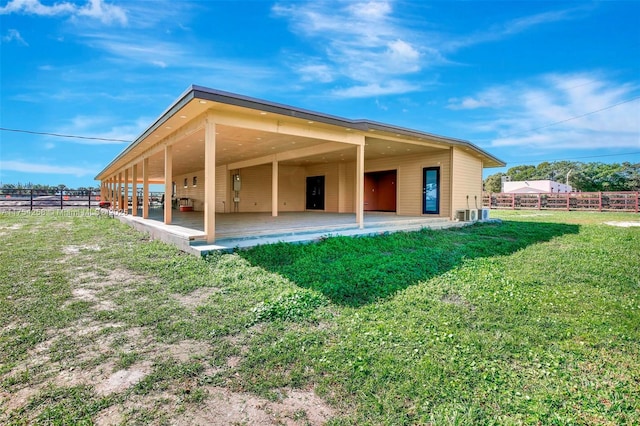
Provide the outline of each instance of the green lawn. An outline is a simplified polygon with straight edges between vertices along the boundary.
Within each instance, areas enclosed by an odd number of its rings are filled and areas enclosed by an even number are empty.
[[[459,229],[394,234],[368,238],[329,238],[313,245],[272,245],[201,260],[154,241],[108,217],[0,215],[0,424],[90,424],[94,422],[132,424],[188,424],[224,408],[229,416],[250,399],[258,408],[230,418],[237,424],[250,423],[248,415],[266,416],[272,424],[397,424],[599,424],[622,425],[640,424],[640,227],[614,227],[604,221],[640,221],[639,214],[527,211],[492,211],[502,224],[480,224]]]

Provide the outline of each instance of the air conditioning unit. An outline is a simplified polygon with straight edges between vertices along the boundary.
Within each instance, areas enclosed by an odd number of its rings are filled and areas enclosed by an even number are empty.
[[[458,221],[469,221],[469,210],[456,210],[456,216],[455,216]]]
[[[481,209],[481,220],[484,221],[489,220],[490,210],[491,209]]]
[[[469,219],[468,220],[472,222],[474,222],[478,221],[478,209],[472,209],[468,210],[469,214],[468,215]]]

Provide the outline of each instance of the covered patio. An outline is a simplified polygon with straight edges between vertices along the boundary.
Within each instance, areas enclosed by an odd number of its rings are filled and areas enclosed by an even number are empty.
[[[505,164],[469,142],[367,120],[353,120],[198,86],[190,86],[157,120],[96,176],[101,182],[101,195],[121,219],[191,253],[194,247],[236,247],[258,239],[265,244],[283,235],[304,235],[307,240],[335,233],[358,235],[455,223],[459,209],[475,210],[475,218],[482,202],[482,169]],[[153,200],[150,196],[150,185],[163,185],[162,200]],[[129,213],[128,204],[143,207]],[[154,211],[152,202],[163,207]]]

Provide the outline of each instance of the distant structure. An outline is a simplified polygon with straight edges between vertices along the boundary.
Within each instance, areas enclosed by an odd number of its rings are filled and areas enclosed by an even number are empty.
[[[539,180],[517,181],[505,181],[502,182],[502,193],[569,193],[573,191],[572,186],[549,180]]]

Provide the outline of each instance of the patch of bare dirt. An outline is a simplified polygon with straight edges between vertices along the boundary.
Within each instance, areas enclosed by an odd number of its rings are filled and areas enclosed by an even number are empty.
[[[640,221],[626,221],[628,222],[620,221],[607,221],[609,222],[604,222],[604,224],[612,226],[623,227],[640,227]]]
[[[106,425],[119,424],[125,419],[125,415],[135,410],[160,410],[169,415],[168,423],[177,426],[199,426],[243,425],[256,426],[283,425],[291,426],[306,425],[323,425],[337,413],[310,390],[283,390],[286,395],[281,401],[275,402],[246,393],[233,392],[225,388],[209,386],[205,388],[207,396],[204,402],[198,403],[185,403],[175,390],[141,396],[133,395],[121,406],[112,406],[99,413],[94,419],[95,425]]]
[[[206,301],[208,297],[220,291],[220,289],[215,287],[203,287],[195,290],[190,293],[183,295],[174,295],[174,298],[182,305],[188,308],[195,308],[201,305]]]
[[[474,310],[476,308],[460,295],[454,293],[450,293],[445,295],[441,298],[441,302],[445,303],[466,308],[470,310]]]
[[[0,414],[4,409],[9,413],[23,406],[34,396],[42,389],[42,385],[36,385],[23,388],[14,393],[10,393],[0,392]]]
[[[174,344],[162,344],[156,345],[152,352],[159,356],[164,356],[168,355],[182,362],[188,361],[195,356],[205,356],[210,353],[211,349],[210,345],[204,342],[189,340],[183,340]]]
[[[288,390],[285,397],[280,402],[273,402],[250,394],[233,392],[225,388],[215,387],[207,387],[209,396],[204,402],[171,419],[171,424],[182,425],[228,425],[233,424],[256,425],[322,425],[335,415],[335,411],[310,390]]]
[[[67,254],[68,255],[72,255],[79,254],[82,250],[89,251],[99,251],[101,250],[100,246],[96,245],[88,245],[84,244],[86,245],[72,245],[64,246],[62,249],[63,253]]]
[[[72,292],[73,299],[77,300],[84,301],[95,304],[96,310],[101,311],[111,311],[116,309],[116,304],[110,300],[106,300],[102,299],[97,295],[98,291],[94,289],[90,288],[83,288],[75,288]]]
[[[135,364],[127,369],[117,371],[111,374],[107,377],[102,378],[95,387],[95,391],[100,395],[106,395],[117,392],[121,392],[129,388],[137,383],[147,375],[151,373],[151,362],[143,362],[141,363]]]
[[[7,230],[11,231],[21,229],[23,225],[20,223],[16,223],[9,226],[0,226],[0,230]]]
[[[0,237],[2,237],[10,234],[11,232],[19,229],[22,228],[22,224],[16,223],[15,224],[8,226],[0,226]]]

